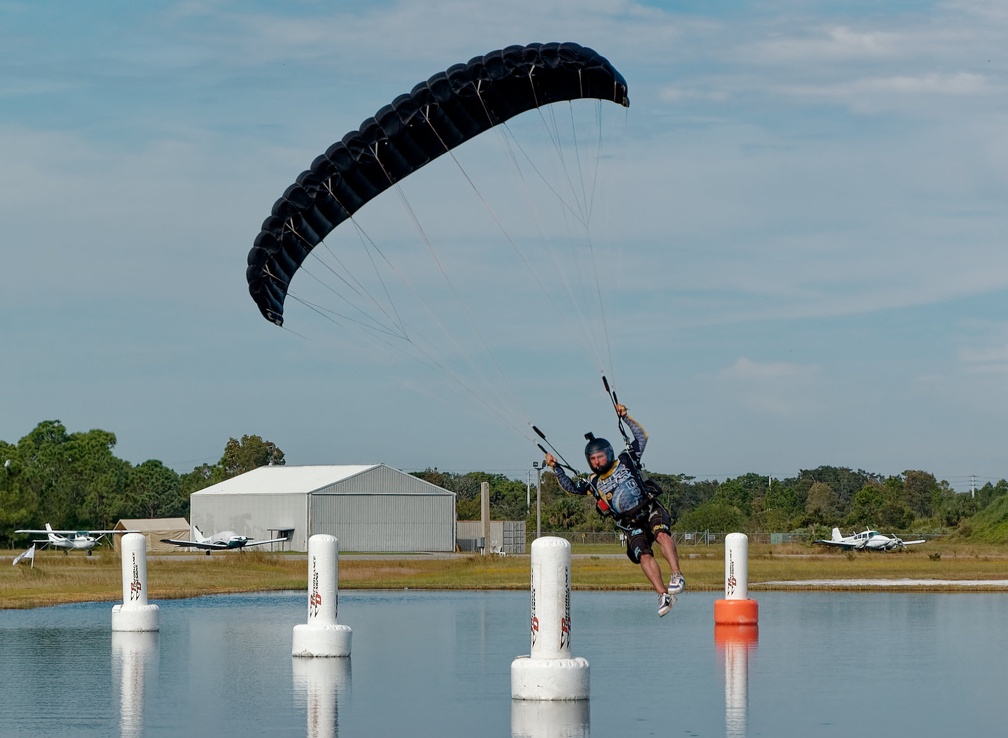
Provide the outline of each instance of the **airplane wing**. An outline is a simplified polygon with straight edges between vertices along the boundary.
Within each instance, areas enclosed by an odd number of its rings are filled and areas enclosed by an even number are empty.
[[[200,542],[188,540],[160,539],[161,542],[183,547],[187,547],[196,548],[204,550],[224,550],[228,548],[227,544],[221,543]]]
[[[84,530],[80,529],[70,530],[26,529],[15,530],[15,533],[22,534],[46,534],[51,533],[64,536],[85,532],[93,536],[97,536],[142,532],[137,530]]]
[[[854,549],[859,548],[857,544],[845,541],[840,541],[821,539],[822,540],[817,540],[813,543],[837,547],[847,549]]]
[[[264,545],[274,543],[281,543],[290,541],[286,538],[276,538],[278,539],[248,541],[243,547],[246,548],[256,546]]]

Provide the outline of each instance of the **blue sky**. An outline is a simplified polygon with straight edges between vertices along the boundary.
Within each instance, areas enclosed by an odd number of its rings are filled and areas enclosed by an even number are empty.
[[[71,432],[101,427],[118,435],[117,455],[136,463],[155,457],[181,472],[218,459],[228,438],[255,433],[279,444],[293,464],[383,462],[405,469],[497,470],[520,477],[540,455],[523,430],[461,397],[457,387],[422,363],[289,307],[285,331],[263,320],[246,292],[245,257],[273,202],[313,158],[398,94],[443,68],[508,44],[571,39],[605,54],[629,82],[631,108],[607,111],[598,237],[608,342],[590,316],[577,330],[534,304],[547,288],[561,302],[563,262],[533,260],[536,275],[507,272],[508,252],[448,166],[432,169],[409,190],[445,257],[456,257],[451,279],[506,379],[505,405],[541,427],[572,463],[579,463],[583,431],[619,437],[597,373],[604,369],[650,435],[649,469],[723,479],[751,471],[783,478],[825,463],[893,475],[910,468],[931,471],[957,488],[1006,476],[1004,423],[1008,413],[1008,86],[1008,12],[999,2],[897,3],[646,3],[602,0],[455,2],[164,2],[139,4],[0,2],[0,205],[4,284],[0,297],[4,392],[0,404],[0,439],[14,443],[43,419],[60,419]],[[459,152],[502,213],[509,212],[490,139]],[[411,251],[400,262],[423,299],[438,303],[450,289],[413,271]],[[413,231],[390,224],[383,243],[426,251]]]

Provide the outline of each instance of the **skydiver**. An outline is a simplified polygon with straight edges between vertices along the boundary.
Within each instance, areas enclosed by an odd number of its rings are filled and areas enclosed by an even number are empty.
[[[551,453],[546,454],[545,463],[552,468],[562,489],[571,494],[585,495],[592,494],[600,511],[613,517],[616,526],[626,533],[627,557],[639,566],[659,594],[658,617],[666,615],[675,603],[677,595],[685,590],[685,580],[680,570],[675,542],[670,530],[672,521],[668,511],[651,492],[643,478],[635,458],[642,454],[648,437],[643,427],[628,415],[625,405],[616,403],[615,408],[620,419],[626,422],[635,437],[629,449],[616,457],[612,445],[605,439],[591,437],[585,448],[585,456],[591,470],[588,478],[571,479]],[[660,567],[653,554],[652,545],[656,541],[671,569],[669,584],[665,587]]]

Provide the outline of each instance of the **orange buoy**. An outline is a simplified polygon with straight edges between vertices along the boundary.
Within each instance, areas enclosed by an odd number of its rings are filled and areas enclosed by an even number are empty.
[[[716,626],[754,626],[758,624],[758,602],[752,599],[720,599],[715,601],[714,608],[714,621]]]
[[[741,533],[729,533],[725,539],[725,598],[716,601],[714,607],[714,620],[716,626],[754,626],[758,624],[758,602],[748,598],[748,537]]]

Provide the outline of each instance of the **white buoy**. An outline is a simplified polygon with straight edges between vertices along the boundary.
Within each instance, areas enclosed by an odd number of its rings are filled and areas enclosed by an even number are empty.
[[[146,558],[146,539],[141,533],[128,533],[122,536],[121,544],[123,595],[123,603],[115,605],[112,610],[112,631],[159,631],[157,604],[148,604]]]
[[[511,669],[513,699],[550,701],[573,700],[588,700],[590,695],[589,663],[585,658],[571,657],[570,573],[571,569],[571,553],[569,541],[556,537],[542,537],[533,541],[531,548],[531,654],[527,657],[521,656],[513,661]]]
[[[138,632],[112,631],[112,664],[113,684],[119,684],[120,724],[119,734],[123,738],[141,738],[144,734],[144,706],[146,694],[153,687],[147,683],[154,681],[158,672],[159,650],[159,635],[158,631]]]
[[[348,626],[337,624],[338,598],[338,539],[331,535],[317,534],[310,537],[308,544],[308,623],[294,626],[292,655],[296,657],[350,657],[352,632]]]

